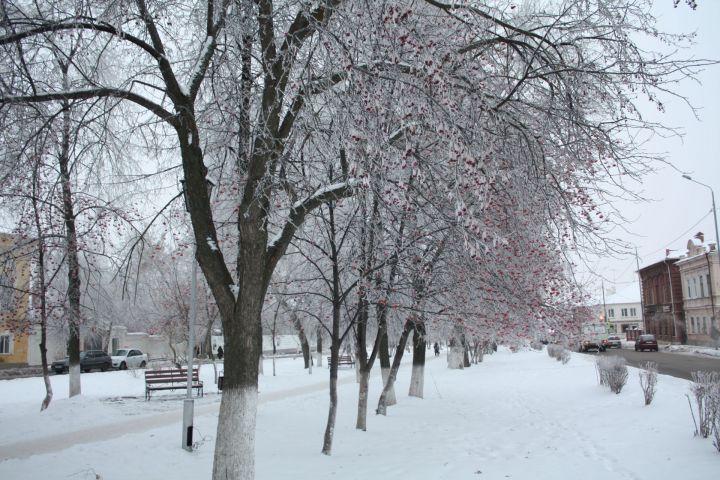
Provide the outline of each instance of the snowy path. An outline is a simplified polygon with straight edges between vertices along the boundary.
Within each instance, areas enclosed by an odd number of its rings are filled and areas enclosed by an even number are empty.
[[[0,463],[9,459],[21,459],[36,455],[51,453],[66,449],[78,444],[89,444],[114,439],[122,435],[139,433],[174,424],[180,424],[182,420],[182,403],[178,402],[178,407],[171,411],[122,419],[113,422],[63,433],[44,436],[30,440],[4,444],[0,450]],[[318,392],[328,388],[328,380],[294,388],[259,394],[260,404]],[[217,415],[220,403],[219,396],[215,402],[208,404],[195,405],[194,412],[196,417],[202,415]],[[346,384],[355,382],[355,375],[348,375],[338,380],[338,384]]]

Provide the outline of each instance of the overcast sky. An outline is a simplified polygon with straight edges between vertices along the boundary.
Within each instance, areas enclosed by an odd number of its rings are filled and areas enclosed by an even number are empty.
[[[690,174],[693,178],[710,186],[716,194],[716,207],[720,199],[720,66],[707,68],[699,77],[700,83],[688,81],[678,85],[677,92],[688,97],[691,103],[699,109],[696,118],[691,109],[681,102],[666,99],[667,110],[663,115],[649,109],[647,115],[669,126],[678,127],[684,131],[684,138],[653,138],[648,146],[652,151],[665,153],[675,169],[668,166],[646,177],[641,187],[643,195],[654,201],[640,204],[624,203],[617,205],[630,222],[624,227],[632,233],[625,234],[618,229],[615,233],[637,247],[640,268],[665,259],[665,248],[675,250],[669,254],[676,257],[685,254],[687,242],[698,231],[704,232],[706,242],[716,242],[710,189],[681,178],[682,172]],[[720,59],[720,0],[699,0],[697,10],[693,11],[682,0],[678,8],[673,8],[671,0],[655,0],[655,12],[662,30],[673,32],[697,32],[696,44],[687,54],[697,58]],[[606,288],[614,286],[618,291],[637,292],[638,301],[637,277],[635,257],[630,256],[617,259],[599,259],[592,269],[603,277]],[[601,289],[598,281],[596,294]]]

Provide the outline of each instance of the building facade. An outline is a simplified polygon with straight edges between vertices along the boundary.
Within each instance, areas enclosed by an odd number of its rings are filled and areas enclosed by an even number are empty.
[[[687,254],[677,262],[679,269],[684,299],[684,313],[687,324],[687,343],[692,345],[713,346],[720,346],[720,334],[717,316],[718,305],[720,301],[720,267],[718,256],[717,246],[711,243],[707,247],[695,240],[689,240],[687,246]]]
[[[681,278],[679,269],[677,265],[679,258],[665,258],[664,260],[639,269],[643,305],[644,329],[646,333],[654,334],[659,341],[674,343],[687,343],[685,315],[683,308],[683,295]]]
[[[596,318],[601,321],[605,321],[607,328],[608,334],[623,334],[629,330],[643,330],[643,322],[639,288],[636,283],[620,290],[609,289],[605,293],[605,302],[594,307]]]
[[[0,237],[0,363],[7,364],[26,364],[28,355],[30,326],[28,321],[30,270],[30,264],[27,245],[23,245],[20,238],[14,235],[2,233]]]

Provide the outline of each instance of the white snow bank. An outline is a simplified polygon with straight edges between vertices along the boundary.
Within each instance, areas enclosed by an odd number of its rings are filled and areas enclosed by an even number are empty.
[[[374,479],[412,478],[417,479],[588,479],[681,478],[689,480],[710,478],[718,472],[720,457],[708,439],[695,438],[686,398],[690,382],[661,374],[654,402],[646,408],[635,369],[631,368],[628,384],[619,396],[598,385],[592,357],[575,354],[565,366],[541,352],[501,353],[485,357],[485,362],[465,370],[447,370],[445,359],[430,357],[426,372],[424,399],[406,397],[410,368],[402,367],[397,384],[398,405],[389,408],[387,418],[373,414],[380,388],[379,374],[372,379],[367,433],[355,430],[357,391],[352,368],[342,370],[333,456],[327,457],[320,453],[328,406],[327,368],[315,368],[312,376],[303,370],[302,358],[277,360],[278,377],[263,375],[260,380],[260,402],[257,423],[257,478]],[[43,390],[41,378],[0,381],[0,421],[4,434],[0,440],[0,455],[29,439],[40,445],[44,436],[56,441],[65,431],[88,432],[87,444],[71,439],[45,453],[0,461],[0,479],[90,478],[113,479],[210,479],[220,394],[213,388],[212,366],[203,366],[202,375],[206,382],[206,396],[196,404],[195,437],[199,447],[191,453],[181,450],[182,391],[144,401],[142,375],[120,372],[83,374],[83,397],[67,400],[67,376],[52,377],[57,395],[48,412],[38,412]],[[92,438],[105,429],[109,432],[100,441]],[[263,371],[273,371],[268,363]]]

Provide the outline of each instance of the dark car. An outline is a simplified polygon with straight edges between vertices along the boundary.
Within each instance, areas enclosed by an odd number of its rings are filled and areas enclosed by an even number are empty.
[[[88,351],[80,352],[80,367],[83,372],[88,372],[95,368],[103,371],[110,369],[112,365],[112,361],[109,355],[105,352],[101,350],[90,350]],[[69,357],[63,359],[52,363],[52,370],[59,374],[69,371]]]
[[[639,335],[635,343],[635,351],[642,351],[647,350],[654,351],[658,351],[658,345],[655,336],[650,334]]]
[[[619,336],[609,336],[607,339],[603,340],[603,345],[607,348],[621,348],[621,340]]]

